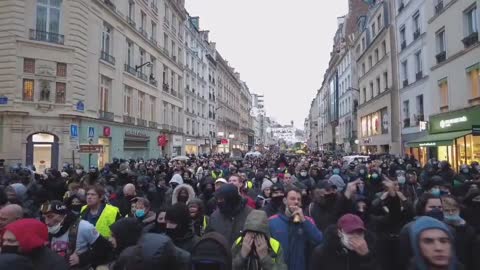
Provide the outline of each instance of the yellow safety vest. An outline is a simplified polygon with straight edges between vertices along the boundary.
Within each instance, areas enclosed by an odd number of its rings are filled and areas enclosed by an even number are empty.
[[[269,242],[270,246],[275,254],[278,255],[278,253],[280,249],[280,242],[275,239],[271,237],[270,236]],[[241,245],[243,240],[243,236],[239,236],[235,242],[235,244],[239,246]],[[279,256],[275,256],[275,258],[272,258],[274,262],[276,262],[276,258]]]
[[[216,175],[214,170],[212,170],[211,175],[214,180],[218,179],[219,178],[223,177],[223,172],[224,171],[220,170],[220,174],[218,176]]]
[[[253,187],[253,182],[248,180],[247,183],[247,189],[252,189]]]
[[[114,206],[107,204],[106,204],[96,223],[95,227],[100,234],[104,237],[108,239],[111,235],[111,233],[110,226],[116,222],[116,219],[119,214],[120,216],[120,212],[118,208]],[[87,205],[86,205],[82,207],[81,211],[82,215],[87,208]]]

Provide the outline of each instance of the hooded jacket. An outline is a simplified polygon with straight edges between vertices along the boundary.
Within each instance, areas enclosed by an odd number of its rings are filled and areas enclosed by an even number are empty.
[[[273,269],[278,270],[282,269],[287,270],[283,257],[283,252],[279,243],[275,239],[271,238],[268,223],[268,219],[266,213],[263,211],[257,210],[253,210],[247,217],[244,227],[243,232],[252,232],[259,233],[265,236],[269,250],[268,255],[262,259],[252,252],[245,258],[241,255],[241,251],[243,243],[243,237],[239,237],[232,247],[233,265],[233,270],[271,270]],[[277,244],[274,246],[271,245],[272,241]]]
[[[166,210],[165,219],[172,222],[177,224],[177,226],[174,230],[167,229],[166,233],[172,240],[175,245],[180,248],[186,251],[190,252],[195,244],[199,241],[199,237],[194,234],[192,229],[191,222],[192,222],[189,211],[186,205],[182,203],[176,203]]]
[[[285,251],[285,262],[287,265],[289,270],[302,270],[306,269],[308,265],[308,261],[311,250],[321,243],[323,239],[322,233],[317,228],[314,222],[310,217],[306,217],[305,221],[301,223],[294,223],[291,218],[282,213],[269,217],[269,227],[271,236],[278,240]]]
[[[190,270],[190,253],[176,247],[167,235],[161,234],[157,234],[147,233],[142,237],[137,245],[124,250],[112,268],[113,270],[134,269],[150,270],[165,269],[186,270]]]
[[[414,223],[412,223],[409,230],[410,242],[413,253],[413,260],[410,269],[415,270],[428,270],[427,262],[426,262],[424,257],[421,253],[419,245],[420,236],[422,232],[428,230],[433,229],[437,229],[442,231],[446,233],[450,240],[451,244],[451,256],[453,257],[450,261],[449,270],[453,270],[464,269],[457,262],[455,255],[454,248],[454,237],[450,229],[446,224],[435,219],[431,217],[426,216],[422,216],[417,219]]]
[[[380,270],[378,262],[375,256],[375,252],[374,241],[372,235],[366,233],[365,238],[370,252],[364,256],[360,256],[355,252],[347,249],[343,246],[337,233],[338,229],[336,225],[330,225],[325,232],[325,244],[316,247],[312,254],[312,258],[310,262],[310,269],[313,270]]]
[[[48,230],[46,225],[35,219],[21,219],[7,225],[5,231],[11,232],[16,238],[19,244],[21,254],[26,256],[31,259],[35,270],[66,270],[68,267],[64,259],[45,246],[48,241]]]
[[[120,254],[123,250],[131,246],[136,245],[141,236],[142,231],[142,227],[140,223],[134,218],[125,218],[119,220],[110,226],[111,231],[113,237],[115,237],[117,247],[115,249],[116,254]]]
[[[187,202],[184,202],[187,204],[193,199],[195,198],[195,192],[192,186],[191,186],[187,184],[180,184],[173,190],[172,199],[172,205],[176,204],[178,201],[178,196],[180,192],[182,189],[186,189],[188,193],[189,198],[188,198]]]
[[[192,262],[193,267],[197,268],[203,266],[203,267],[214,265],[219,267],[215,269],[224,270],[228,270],[232,269],[232,256],[230,247],[229,247],[226,239],[220,234],[215,232],[211,232],[204,235],[198,243],[194,247],[191,254]]]

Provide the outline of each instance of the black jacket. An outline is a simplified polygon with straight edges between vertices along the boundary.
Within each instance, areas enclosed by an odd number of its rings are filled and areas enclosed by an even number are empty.
[[[69,268],[65,260],[50,249],[46,247],[41,248],[37,249],[28,254],[28,258],[30,258],[33,263],[35,270],[65,270],[69,269]]]
[[[322,245],[315,248],[311,256],[310,267],[311,270],[380,270],[375,253],[376,249],[374,240],[372,235],[367,232],[365,236],[365,239],[369,248],[369,255],[361,256],[354,252],[347,249],[342,246],[337,233],[337,227],[334,225],[327,228],[325,235],[325,243]]]

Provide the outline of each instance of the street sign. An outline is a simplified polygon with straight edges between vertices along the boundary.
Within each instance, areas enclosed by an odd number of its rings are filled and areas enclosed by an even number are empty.
[[[81,145],[79,145],[79,153],[99,153],[103,152],[103,145],[85,144]]]
[[[216,144],[219,145],[220,145],[222,141],[219,139],[217,141],[216,139]]]
[[[82,101],[78,101],[76,105],[76,110],[80,112],[84,112],[84,103]]]
[[[4,105],[8,103],[8,97],[4,96],[0,96],[0,105]]]
[[[73,139],[74,138],[78,137],[78,125],[74,124],[71,124],[70,131],[70,135]]]
[[[88,127],[88,136],[89,138],[93,138],[95,134],[95,128],[93,127]]]
[[[111,128],[106,126],[104,127],[103,128],[103,136],[108,137],[112,136],[111,135]]]

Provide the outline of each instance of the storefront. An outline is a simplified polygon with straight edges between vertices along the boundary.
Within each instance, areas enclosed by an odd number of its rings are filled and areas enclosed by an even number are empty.
[[[407,143],[407,146],[411,148],[418,148],[418,151],[429,158],[435,158],[448,161],[456,170],[463,164],[469,164],[474,161],[480,161],[480,134],[471,131],[480,123],[480,106],[476,106],[460,110],[436,115],[430,117],[429,128],[429,133],[425,136]]]
[[[391,137],[389,132],[390,130],[390,116],[386,107],[373,113],[364,116],[360,118],[361,128],[360,134],[362,139],[359,140],[360,146],[360,151],[364,153],[372,154],[379,153],[389,153],[390,151]]]
[[[197,155],[198,153],[198,148],[197,141],[195,138],[191,138],[187,137],[186,139],[185,137],[185,152],[187,155],[191,155],[192,154]]]
[[[172,157],[174,157],[182,155],[182,153],[183,137],[180,135],[172,135]]]

